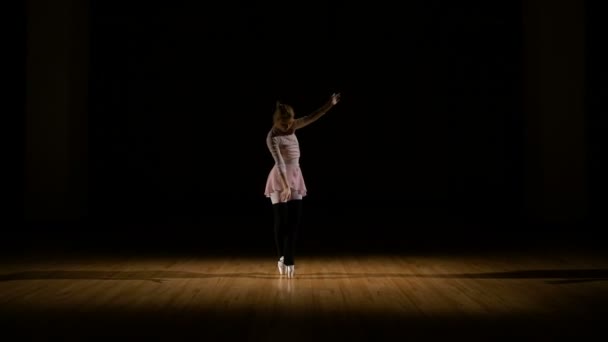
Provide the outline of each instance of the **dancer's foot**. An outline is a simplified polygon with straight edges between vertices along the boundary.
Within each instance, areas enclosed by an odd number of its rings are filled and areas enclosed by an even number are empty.
[[[290,278],[294,278],[295,276],[295,265],[288,265],[290,266],[286,266],[287,277]]]
[[[278,262],[278,268],[280,275],[284,275],[286,271],[286,267],[284,263],[283,262],[284,258],[282,256]]]

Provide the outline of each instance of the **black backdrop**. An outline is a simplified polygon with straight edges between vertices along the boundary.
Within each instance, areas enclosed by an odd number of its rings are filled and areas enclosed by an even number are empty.
[[[510,1],[412,1],[405,4],[376,2],[356,4],[344,1],[302,2],[193,2],[189,1],[155,2],[93,1],[91,9],[90,187],[91,215],[99,219],[118,219],[139,221],[180,220],[196,222],[212,219],[269,219],[268,201],[263,195],[264,182],[273,162],[264,142],[276,99],[293,104],[297,115],[305,115],[324,103],[333,92],[343,92],[342,102],[318,122],[298,132],[302,151],[301,164],[309,190],[307,205],[309,218],[335,212],[347,217],[398,219],[416,216],[426,219],[456,215],[473,218],[483,214],[508,218],[519,215],[522,204],[523,155],[521,92],[521,4]]]

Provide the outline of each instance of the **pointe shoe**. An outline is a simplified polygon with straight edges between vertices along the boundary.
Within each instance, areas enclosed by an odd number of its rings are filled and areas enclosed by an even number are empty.
[[[286,271],[286,267],[282,260],[279,260],[277,264],[280,275],[284,275]]]
[[[295,276],[295,266],[293,265],[288,265],[290,266],[286,266],[287,277],[290,278],[294,278]]]

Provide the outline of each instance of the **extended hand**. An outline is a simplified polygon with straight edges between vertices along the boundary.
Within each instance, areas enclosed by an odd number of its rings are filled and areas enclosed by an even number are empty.
[[[339,93],[335,93],[331,95],[330,102],[332,106],[337,104],[340,100],[341,94]]]

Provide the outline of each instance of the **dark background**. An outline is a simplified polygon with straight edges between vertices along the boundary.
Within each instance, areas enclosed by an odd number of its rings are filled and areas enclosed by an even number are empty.
[[[322,105],[333,91],[343,92],[344,102],[318,124],[300,132],[303,169],[311,190],[310,200],[331,200],[333,206],[347,202],[410,201],[448,208],[459,203],[478,212],[482,202],[496,208],[513,205],[521,177],[517,174],[521,135],[520,84],[521,22],[513,19],[519,8],[496,4],[488,6],[412,3],[405,13],[394,5],[375,8],[331,2],[284,5],[280,3],[254,6],[225,2],[220,5],[197,5],[180,1],[171,4],[124,7],[101,1],[93,7],[93,44],[91,123],[94,179],[92,184],[99,185],[102,212],[117,210],[150,218],[150,213],[207,216],[202,203],[211,202],[206,208],[221,209],[236,202],[245,211],[259,203],[272,160],[264,143],[276,98],[291,103],[302,116]],[[120,193],[122,197],[112,203],[106,200]]]
[[[598,10],[577,1],[410,1],[406,5],[379,1],[362,5],[343,1],[272,2],[224,1],[219,3],[63,0],[53,4],[31,0],[21,10],[26,28],[17,49],[24,61],[24,93],[13,98],[25,102],[21,168],[23,184],[14,216],[20,221],[15,230],[25,241],[96,242],[103,248],[116,245],[206,245],[224,248],[258,245],[271,248],[272,215],[269,201],[263,194],[266,176],[274,163],[265,144],[276,99],[292,104],[298,115],[305,115],[323,104],[333,92],[342,92],[342,102],[318,122],[298,132],[302,153],[301,164],[310,194],[305,200],[304,244],[322,246],[350,240],[344,249],[376,243],[379,247],[397,242],[435,246],[440,241],[478,246],[501,241],[517,245],[556,237],[588,237],[601,233],[606,193],[605,118],[606,71]]]

